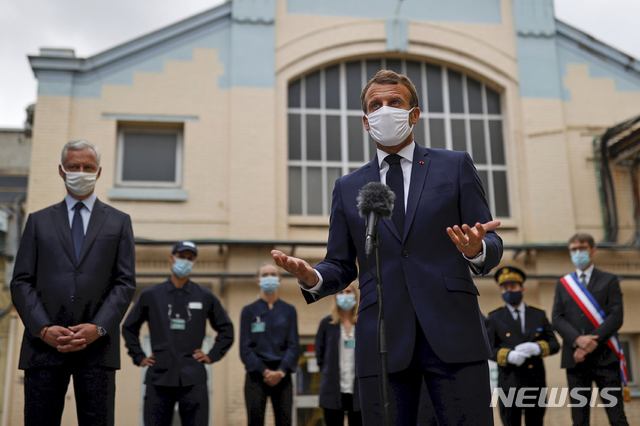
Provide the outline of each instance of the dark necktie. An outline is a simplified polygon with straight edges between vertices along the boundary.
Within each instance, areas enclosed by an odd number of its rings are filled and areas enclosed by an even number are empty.
[[[519,310],[515,310],[516,316],[515,320],[516,328],[517,329],[519,334],[522,335],[522,324]]]
[[[586,274],[584,273],[583,272],[580,276],[580,280],[582,285],[586,288],[587,288],[587,283],[588,285],[586,278]]]
[[[72,222],[71,231],[74,248],[76,256],[76,260],[79,260],[81,250],[84,239],[84,229],[82,216],[81,211],[84,206],[83,202],[78,202],[73,208],[75,211]]]
[[[394,204],[392,219],[401,237],[404,235],[405,212],[404,201],[404,183],[402,167],[400,163],[401,157],[396,154],[390,154],[383,160],[389,164],[389,169],[386,175],[386,183],[395,194],[396,198]]]

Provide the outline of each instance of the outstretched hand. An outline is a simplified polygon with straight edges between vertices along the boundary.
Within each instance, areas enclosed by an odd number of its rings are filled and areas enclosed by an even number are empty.
[[[483,224],[477,223],[472,227],[471,227],[464,223],[461,227],[457,225],[447,228],[447,232],[451,240],[456,246],[456,248],[468,258],[473,258],[479,254],[482,249],[482,241],[487,232],[495,229],[500,226],[500,222],[494,220]]]
[[[271,253],[276,264],[295,277],[304,285],[310,288],[315,286],[319,280],[315,271],[309,264],[309,263],[301,259],[291,256],[289,256],[278,250],[272,250]]]

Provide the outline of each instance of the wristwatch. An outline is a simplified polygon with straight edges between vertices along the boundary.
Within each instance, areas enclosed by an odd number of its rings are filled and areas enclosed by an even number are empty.
[[[97,329],[97,334],[98,332],[99,337],[104,337],[107,333],[105,329],[103,327],[96,325]]]

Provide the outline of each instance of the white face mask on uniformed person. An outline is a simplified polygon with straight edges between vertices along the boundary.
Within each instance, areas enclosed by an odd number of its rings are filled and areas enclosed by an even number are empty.
[[[413,125],[409,125],[409,114],[415,109],[407,110],[388,106],[384,106],[366,116],[368,121],[370,135],[375,141],[381,145],[389,147],[395,146],[401,144],[411,133]]]
[[[72,172],[67,172],[62,165],[61,167],[66,176],[65,185],[72,194],[79,196],[85,196],[95,189],[98,173]]]

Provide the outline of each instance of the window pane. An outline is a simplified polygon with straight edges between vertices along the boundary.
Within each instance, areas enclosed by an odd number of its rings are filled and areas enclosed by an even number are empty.
[[[506,171],[494,171],[493,174],[494,185],[495,207],[496,208],[495,215],[497,217],[509,217],[510,215],[507,188]]]
[[[340,161],[342,157],[341,154],[340,122],[340,116],[326,116],[326,159],[329,161]]]
[[[299,114],[288,114],[288,127],[289,149],[289,160],[301,160],[301,118]]]
[[[124,142],[122,176],[122,181],[176,182],[176,174],[177,134],[160,134],[146,133],[126,132],[124,135]]]
[[[307,160],[321,160],[321,148],[320,119],[320,115],[306,115],[306,136]]]
[[[289,214],[294,215],[302,215],[302,175],[300,167],[289,167]]]
[[[339,65],[333,66],[325,69],[325,96],[326,108],[335,109],[340,109],[340,100],[339,91],[340,87],[339,80]]]
[[[434,148],[446,149],[446,144],[444,126],[444,119],[429,119],[430,133],[430,147]]]
[[[315,72],[310,74],[305,77],[305,83],[306,87],[305,91],[306,97],[306,108],[320,108],[320,75],[319,70]]]
[[[502,120],[489,120],[489,126],[490,142],[492,162],[494,164],[505,165],[504,148],[502,130]]]
[[[348,135],[348,161],[364,161],[363,129],[363,125],[361,117],[350,116],[347,117]]]
[[[361,110],[360,96],[363,86],[361,80],[361,65],[359,61],[355,62],[350,62],[346,64],[347,93],[347,108],[350,109]]]
[[[464,112],[463,101],[462,80],[462,76],[459,72],[448,70],[449,101],[450,103],[450,111],[456,113],[460,113]]]
[[[288,100],[288,106],[291,108],[300,108],[300,98],[301,84],[301,80],[297,80],[290,84],[289,83]]]
[[[466,151],[466,136],[465,125],[464,120],[456,119],[451,119],[452,141],[452,149],[456,151]]]
[[[381,61],[379,60],[367,60],[366,63],[366,70],[367,82],[374,77],[377,73],[377,72],[381,70]]]
[[[442,84],[442,69],[440,66],[428,65],[426,67],[427,81],[427,85],[429,108],[427,109],[431,112],[443,112],[443,98],[442,93],[443,89]]]
[[[422,86],[421,67],[420,63],[415,61],[406,61],[406,68],[407,72],[406,74],[408,78],[412,81],[416,89],[418,96],[419,100],[421,100],[422,94]]]
[[[470,120],[471,143],[472,145],[472,155],[474,163],[479,164],[487,164],[485,143],[484,122],[481,120]]]
[[[333,190],[335,185],[335,181],[342,175],[342,168],[327,168],[327,185],[326,183],[327,191],[327,202],[326,211],[328,215],[330,212],[331,203]]]
[[[307,170],[307,211],[309,215],[322,215],[322,191],[321,168],[317,167],[309,167]]]
[[[467,77],[467,87],[469,106],[469,113],[482,113],[482,104],[481,87],[481,83],[471,78]]]
[[[491,114],[501,114],[500,101],[500,95],[495,91],[487,87],[486,89],[488,113]]]
[[[403,73],[402,72],[401,60],[397,59],[387,59],[386,62],[386,69],[391,70],[399,74]]]

